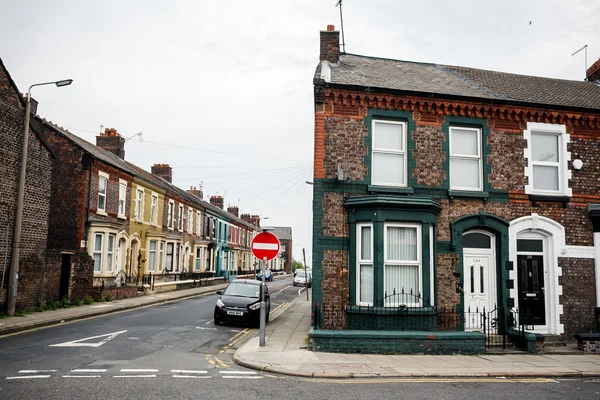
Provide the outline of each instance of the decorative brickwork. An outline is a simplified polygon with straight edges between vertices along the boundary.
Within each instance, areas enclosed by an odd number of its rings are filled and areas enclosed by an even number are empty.
[[[460,303],[460,294],[456,292],[455,284],[460,280],[453,274],[455,270],[454,264],[458,258],[458,254],[437,254],[437,283],[438,287],[437,298],[437,304],[441,307],[447,306],[452,307]]]
[[[342,193],[325,193],[323,203],[323,209],[324,213],[323,218],[323,235],[329,237],[348,237],[348,217],[343,205],[344,198]]]

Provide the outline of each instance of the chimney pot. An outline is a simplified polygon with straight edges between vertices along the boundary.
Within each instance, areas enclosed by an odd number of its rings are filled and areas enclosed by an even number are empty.
[[[154,164],[151,168],[151,172],[154,176],[155,175],[164,179],[170,183],[172,183],[172,169],[169,164]]]
[[[600,59],[599,59],[587,69],[586,74],[586,80],[591,82],[596,81],[600,81]]]
[[[326,31],[320,31],[320,61],[328,61],[335,64],[339,62],[340,52],[339,35],[339,31],[335,31],[334,25],[328,25]]]
[[[96,138],[96,145],[101,148],[114,154],[118,156],[119,158],[124,159],[125,155],[125,151],[124,149],[125,143],[125,139],[120,136],[116,129],[112,128],[106,128],[104,132],[99,134]]]

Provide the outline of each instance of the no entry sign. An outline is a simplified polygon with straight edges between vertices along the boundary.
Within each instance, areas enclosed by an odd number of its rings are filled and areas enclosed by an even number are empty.
[[[269,232],[261,232],[252,239],[251,245],[251,249],[254,256],[260,260],[267,261],[271,260],[277,256],[280,250],[280,243],[277,237],[273,234]]]

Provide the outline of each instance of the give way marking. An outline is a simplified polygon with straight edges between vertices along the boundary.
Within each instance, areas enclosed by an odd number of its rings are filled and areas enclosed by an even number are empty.
[[[49,345],[49,347],[92,347],[96,348],[101,346],[121,334],[127,332],[127,330],[120,331],[91,337],[57,344]],[[103,338],[102,340],[95,342],[85,342],[95,339],[99,339]]]

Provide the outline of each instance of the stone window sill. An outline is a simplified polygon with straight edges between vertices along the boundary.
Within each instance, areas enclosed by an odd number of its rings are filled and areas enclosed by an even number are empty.
[[[529,198],[532,204],[532,206],[536,206],[537,203],[550,202],[558,203],[562,203],[563,208],[566,208],[570,200],[570,196],[554,195],[531,194],[530,193]]]
[[[489,194],[488,192],[478,191],[467,191],[453,190],[449,190],[448,193],[449,197],[451,201],[456,198],[474,198],[481,199],[485,201],[489,198]]]

